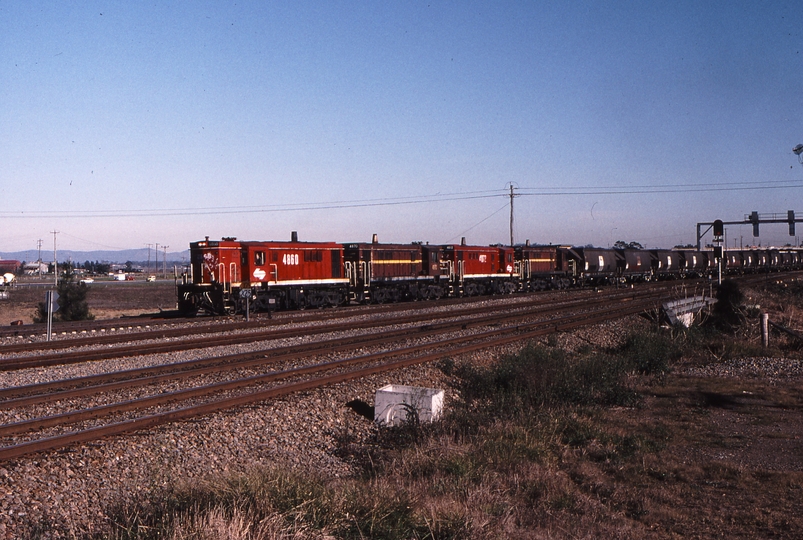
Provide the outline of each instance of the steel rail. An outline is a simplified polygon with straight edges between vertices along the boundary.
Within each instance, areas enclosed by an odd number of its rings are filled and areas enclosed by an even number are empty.
[[[209,373],[248,368],[299,358],[303,354],[314,354],[318,350],[335,351],[354,347],[379,344],[398,337],[421,336],[518,319],[530,316],[543,316],[566,310],[566,306],[554,306],[550,308],[541,306],[529,311],[519,311],[501,315],[486,315],[466,320],[445,321],[414,328],[407,328],[374,334],[336,338],[319,342],[268,349],[162,365],[71,379],[67,379],[10,388],[0,389],[0,398],[7,398],[0,402],[0,410],[37,404],[48,403],[75,397],[84,397],[91,394],[197,376]],[[625,302],[631,299],[623,298],[614,301]],[[581,308],[589,307],[587,302]],[[645,300],[653,295],[645,295]],[[51,390],[59,391],[46,393]]]
[[[385,363],[309,380],[286,384],[276,387],[165,412],[31,441],[0,448],[0,462],[43,451],[52,450],[74,444],[153,427],[167,423],[183,420],[265,400],[276,397],[413,365],[524,340],[558,331],[566,330],[640,312],[652,306],[651,301],[642,301],[612,310],[600,310],[590,315],[585,314],[566,317],[561,319],[508,327],[502,331],[498,329],[473,336],[446,340],[439,345],[455,344],[468,341],[472,343],[422,355],[409,357]],[[434,344],[424,344],[397,351],[388,351],[374,355],[339,360],[319,365],[302,367],[242,380],[216,384],[216,392],[222,391],[226,385],[250,386],[257,383],[254,379],[273,377],[280,378],[303,374],[303,370],[316,370],[329,369],[375,360],[381,355],[385,357],[414,354],[419,351],[432,349]],[[202,389],[186,389],[187,395]],[[165,399],[162,395],[150,399]],[[500,337],[500,332],[508,335]]]
[[[137,344],[120,347],[29,356],[4,359],[0,360],[0,371],[5,371],[61,365],[148,354],[156,354],[184,350],[223,346],[275,339],[285,339],[299,336],[382,326],[413,323],[433,318],[431,313],[417,313],[412,315],[406,315],[376,320],[341,322],[310,327],[283,329],[274,329],[231,335],[218,335],[202,338],[197,337],[167,343]],[[477,313],[522,309],[533,305],[545,307],[537,298],[517,305],[513,307],[508,305],[492,306],[479,306],[448,312],[446,316],[457,317]],[[557,304],[566,307],[589,304],[588,298]],[[593,297],[593,303],[615,300],[617,296]],[[639,293],[630,292],[617,297],[630,298],[639,298]],[[643,294],[659,294],[651,291]]]
[[[353,306],[344,310],[337,310],[280,312],[273,318],[262,317],[252,321],[236,321],[198,324],[190,327],[164,328],[126,333],[111,333],[44,342],[0,344],[0,354],[9,354],[20,352],[50,350],[138,341],[162,339],[207,333],[215,333],[269,327],[285,324],[305,323],[359,316],[387,313],[417,311],[431,308],[455,306],[515,297],[520,298],[532,297],[527,303],[543,303],[543,299],[539,293],[523,293],[518,295],[445,299],[437,302],[416,302],[363,306]],[[124,324],[108,324],[102,325],[113,329],[117,327],[131,329],[135,326],[141,329],[142,323],[135,325],[127,323]],[[583,293],[578,290],[571,301],[578,301],[585,297],[597,297],[599,293]],[[604,293],[613,296],[621,294],[618,288]],[[174,321],[162,326],[175,325]],[[72,328],[71,332],[78,331]]]
[[[225,326],[235,329],[286,323],[288,318],[295,322],[311,322],[355,315],[344,311],[364,311],[357,314],[368,314],[405,309],[398,304],[384,305],[350,305],[345,310],[305,311],[283,311],[272,314],[272,319],[262,314],[255,314],[253,322],[231,321],[232,316],[214,317],[167,318],[158,314],[136,317],[88,322],[60,322],[56,324],[56,332],[73,334],[82,333],[117,327],[138,328],[145,326],[170,326],[207,320],[214,321],[230,321],[207,324],[210,328]],[[87,338],[77,338],[59,339],[51,342],[0,344],[0,354],[32,350],[50,350],[68,346],[66,342],[93,344],[97,338],[103,338],[108,343],[127,341],[124,336],[132,334],[106,334]],[[46,325],[42,323],[35,323],[16,327],[0,327],[0,339],[21,334],[43,334]],[[438,300],[436,306],[460,304],[468,302],[488,300],[495,297],[465,297]],[[759,274],[746,274],[727,277],[737,279],[759,276],[764,279],[777,272],[763,272]],[[166,330],[141,330],[134,334],[169,332],[174,329]],[[539,291],[526,293],[515,293],[519,295],[538,295],[557,291]],[[800,271],[779,272],[785,276],[802,274]],[[416,302],[402,304],[409,309],[417,309]],[[571,289],[564,292],[579,294],[584,289]],[[664,282],[651,282],[646,286],[662,286]],[[177,335],[181,335],[179,329],[175,329]],[[691,280],[692,284],[700,280]]]
[[[287,323],[286,319],[290,319],[294,322],[314,322],[347,316],[381,313],[387,311],[397,311],[407,309],[417,309],[414,302],[400,304],[362,305],[356,304],[323,310],[279,311],[268,315],[264,313],[251,313],[252,321],[243,321],[242,316],[230,316],[166,317],[158,314],[89,321],[64,321],[54,322],[54,333],[63,335],[83,333],[118,327],[130,329],[146,326],[171,326],[179,324],[213,322],[207,326],[216,327],[227,324],[234,328]],[[0,338],[25,334],[45,334],[46,323],[34,323],[25,325],[9,327],[0,327]],[[437,306],[460,304],[482,300],[477,297],[444,298],[437,301]],[[57,348],[65,340],[38,343],[46,348]],[[0,350],[4,347],[25,347],[36,344],[26,343],[0,345]],[[235,317],[241,320],[231,320]]]
[[[54,334],[68,335],[83,334],[116,328],[141,329],[145,326],[166,327],[189,323],[217,328],[224,326],[234,329],[285,323],[290,317],[295,322],[315,322],[339,317],[346,315],[339,310],[326,310],[324,311],[280,311],[269,315],[262,313],[253,313],[251,321],[233,320],[233,316],[167,317],[158,314],[89,321],[64,321],[54,322]],[[25,334],[45,334],[46,323],[34,323],[25,325],[8,327],[0,327],[0,338]],[[13,344],[0,344],[0,349],[9,348],[20,348],[24,350],[37,346],[41,349],[59,348],[66,341],[76,341],[89,338],[68,338],[49,342]],[[350,311],[380,312],[394,310],[390,305],[353,305],[346,308]],[[448,305],[459,299],[445,299],[440,301],[438,305]],[[103,334],[111,343],[118,334]],[[145,329],[139,333],[152,331]],[[163,330],[151,330],[158,333]]]
[[[112,414],[167,404],[176,401],[185,400],[279,380],[294,376],[311,374],[355,364],[361,364],[404,355],[415,354],[438,347],[447,347],[467,342],[486,340],[490,338],[499,339],[499,335],[546,329],[553,332],[558,326],[562,328],[580,322],[587,325],[588,314],[576,314],[555,320],[535,322],[498,329],[471,336],[457,337],[437,342],[423,344],[322,363],[295,368],[197,387],[106,405],[8,424],[0,425],[0,436],[13,435],[27,431],[88,420]],[[600,312],[607,318],[618,311],[605,309]],[[618,309],[630,315],[634,306],[626,306]],[[638,312],[644,308],[640,305]]]
[[[344,310],[295,311],[280,312],[270,317],[256,317],[251,321],[240,320],[225,322],[231,317],[214,317],[208,322],[195,318],[176,320],[153,326],[174,326],[182,321],[197,323],[190,327],[149,329],[129,333],[112,333],[43,342],[0,344],[0,354],[29,351],[52,350],[75,347],[169,338],[186,336],[190,334],[217,333],[275,326],[285,324],[308,323],[357,316],[382,314],[388,312],[401,312],[478,302],[489,298],[472,297],[468,298],[445,299],[425,306],[415,302],[387,305],[353,305]],[[141,329],[144,323],[117,323],[105,320],[105,324],[92,326],[102,328]],[[72,333],[85,332],[81,327],[71,327],[65,331]],[[23,331],[14,329],[7,333],[20,333]],[[3,326],[0,331],[7,330]]]

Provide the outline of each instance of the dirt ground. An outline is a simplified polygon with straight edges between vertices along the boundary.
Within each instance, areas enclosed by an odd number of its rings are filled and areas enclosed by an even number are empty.
[[[634,409],[613,408],[604,412],[601,422],[622,433],[637,434],[661,446],[634,463],[607,470],[607,479],[618,478],[632,490],[638,503],[626,512],[642,523],[655,538],[803,538],[803,343],[783,333],[771,332],[769,348],[762,348],[757,316],[723,346],[701,346],[693,357],[685,357],[662,382],[644,390],[644,402]],[[779,281],[759,290],[745,290],[745,304],[759,306],[775,322],[800,331],[803,318],[803,287],[798,281]]]
[[[88,285],[89,290],[87,298],[91,313],[98,319],[107,319],[128,316],[136,316],[147,313],[157,313],[162,310],[172,310],[176,308],[175,282],[171,279],[153,282],[139,281],[126,282],[108,281],[98,281]],[[0,300],[0,325],[7,326],[13,321],[22,320],[25,325],[33,322],[33,317],[39,303],[44,301],[46,291],[53,289],[52,284],[37,284],[22,284],[8,288],[8,298]]]
[[[610,460],[606,448],[583,444],[564,457],[561,471],[584,493],[621,512],[631,522],[626,537],[663,538],[802,538],[803,530],[803,345],[784,335],[772,334],[773,348],[763,350],[755,328],[745,335],[734,336],[729,350],[709,346],[698,351],[695,358],[685,358],[664,378],[641,391],[644,400],[636,407],[614,407],[592,412],[584,422],[630,438],[640,450],[638,459]],[[175,309],[175,285],[169,280],[157,282],[102,282],[90,284],[89,307],[97,318],[114,318]],[[746,304],[759,305],[774,320],[800,331],[803,318],[803,283],[797,296],[787,291],[787,285],[778,285],[771,291],[747,291]],[[28,324],[47,287],[14,287],[7,299],[0,300],[0,325],[19,319]],[[588,538],[600,524],[588,516]]]
[[[584,484],[618,484],[618,488],[631,491],[636,502],[625,512],[646,528],[645,536],[660,538],[800,538],[803,528],[803,389],[801,376],[783,377],[773,380],[737,369],[730,373],[724,370],[708,375],[675,375],[668,377],[665,384],[654,388],[643,404],[634,410],[613,409],[604,413],[603,423],[624,434],[637,434],[662,442],[659,451],[645,454],[640,461],[603,469],[604,473],[586,465],[577,475]]]

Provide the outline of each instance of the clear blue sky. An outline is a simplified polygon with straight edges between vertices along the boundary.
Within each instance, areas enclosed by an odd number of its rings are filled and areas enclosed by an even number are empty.
[[[264,2],[0,2],[0,253],[35,248],[38,238],[51,247],[55,229],[61,249],[137,248],[158,242],[176,251],[205,236],[259,240],[287,239],[295,229],[303,240],[368,241],[375,232],[383,242],[467,242],[481,244],[509,241],[508,184],[515,185],[515,241],[608,245],[618,239],[665,247],[693,241],[697,221],[741,219],[749,211],[803,214],[803,168],[790,149],[803,140],[803,9],[794,1],[708,2]],[[789,242],[785,225],[762,226],[762,244]],[[749,225],[728,228],[729,239],[753,240]]]

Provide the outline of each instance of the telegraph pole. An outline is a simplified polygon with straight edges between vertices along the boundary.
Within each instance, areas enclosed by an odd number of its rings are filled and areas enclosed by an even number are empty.
[[[151,251],[151,247],[153,244],[148,243],[146,245],[148,249],[148,255],[147,272],[149,275],[150,271],[150,263]]]
[[[55,230],[51,232],[54,236],[54,284],[57,288],[58,284],[58,275],[57,256],[57,252],[56,235],[60,232]]]
[[[514,193],[514,186],[511,181],[510,188],[510,242],[511,248],[514,244],[514,199],[516,196]]]
[[[42,238],[37,241],[38,253],[38,272],[40,280],[42,276],[42,271],[41,266],[42,262],[41,253],[43,242]]]

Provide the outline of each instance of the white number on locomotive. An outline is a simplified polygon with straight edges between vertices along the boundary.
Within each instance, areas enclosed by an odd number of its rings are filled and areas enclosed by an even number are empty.
[[[284,254],[283,257],[283,264],[286,265],[298,265],[299,263],[299,255],[297,254]]]

